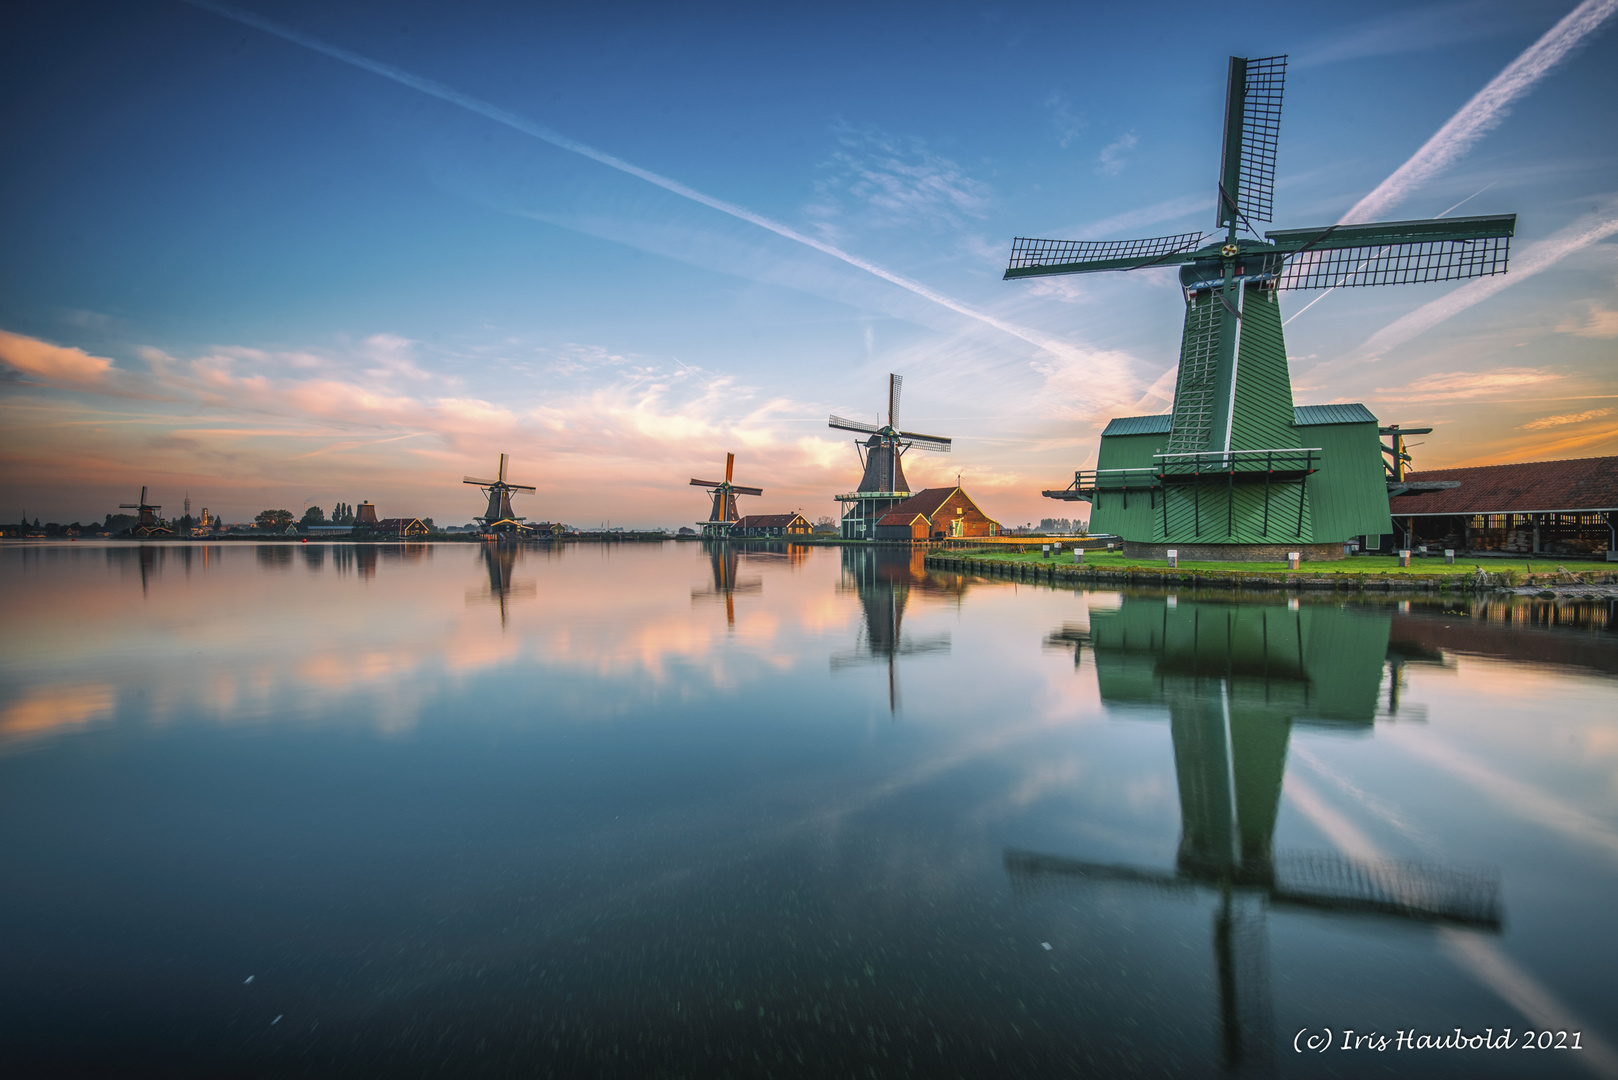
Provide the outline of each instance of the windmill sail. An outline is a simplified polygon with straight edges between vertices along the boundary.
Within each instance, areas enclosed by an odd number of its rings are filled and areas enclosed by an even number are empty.
[[[1516,214],[1409,221],[1268,232],[1267,237],[1277,249],[1296,248],[1280,273],[1280,288],[1303,289],[1417,283],[1466,279],[1505,273],[1508,268],[1510,239],[1514,236]]]
[[[1254,59],[1230,57],[1217,224],[1221,228],[1231,227],[1244,218],[1246,222],[1271,220],[1279,128],[1287,59],[1286,55]]]
[[[1014,239],[1012,254],[1004,279],[1054,274],[1094,272],[1109,270],[1130,270],[1182,261],[1171,257],[1189,253],[1201,245],[1205,234],[1194,232],[1147,239],[1108,241],[1075,241],[1023,238]]]

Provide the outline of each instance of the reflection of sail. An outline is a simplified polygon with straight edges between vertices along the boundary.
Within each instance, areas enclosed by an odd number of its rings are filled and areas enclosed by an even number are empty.
[[[727,626],[734,627],[735,622],[734,595],[738,593],[757,593],[762,591],[762,578],[742,580],[738,578],[739,548],[727,540],[703,540],[703,546],[710,556],[713,579],[712,588],[692,588],[691,593],[693,602],[710,598],[723,600],[726,608]]]
[[[831,657],[832,670],[873,662],[887,664],[890,712],[896,711],[898,696],[896,672],[897,656],[950,651],[949,634],[937,634],[918,640],[901,635],[902,620],[911,589],[941,590],[923,566],[925,552],[883,548],[868,549],[842,547],[843,574],[838,591],[857,593],[864,615],[854,653]]]
[[[1389,615],[1329,606],[1177,602],[1172,598],[1129,596],[1117,611],[1091,611],[1089,630],[1069,626],[1047,638],[1047,644],[1075,646],[1078,661],[1089,645],[1103,702],[1114,712],[1149,708],[1153,716],[1169,713],[1181,814],[1181,834],[1174,871],[1098,864],[1013,851],[1005,853],[1007,873],[1018,892],[1056,883],[1117,882],[1170,891],[1216,890],[1221,900],[1213,925],[1224,1063],[1244,1071],[1266,1071],[1272,1046],[1265,915],[1268,905],[1499,929],[1498,882],[1492,872],[1396,861],[1364,862],[1332,854],[1275,854],[1272,846],[1291,727],[1296,724],[1365,728],[1375,722],[1383,667],[1389,656]]]
[[[537,586],[535,582],[515,583],[514,572],[521,548],[517,545],[497,544],[483,544],[481,548],[481,557],[489,579],[487,588],[470,590],[468,594],[468,601],[484,599],[498,603],[502,627],[507,626],[508,610],[508,600],[516,597],[537,595]]]

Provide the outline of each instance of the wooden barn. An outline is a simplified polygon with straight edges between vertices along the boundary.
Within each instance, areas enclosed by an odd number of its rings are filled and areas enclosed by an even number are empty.
[[[728,533],[730,537],[745,537],[768,538],[807,535],[812,532],[813,526],[804,516],[798,513],[767,515],[749,515],[738,518],[731,526]]]
[[[917,541],[996,536],[1000,534],[1000,524],[983,513],[961,487],[925,489],[893,507],[877,521],[874,537],[879,540],[904,540]]]
[[[1405,482],[1451,481],[1460,485],[1446,490],[1394,495],[1389,501],[1395,531],[1391,539],[1395,547],[1428,547],[1508,553],[1617,558],[1618,518],[1618,456],[1418,471],[1406,475]]]

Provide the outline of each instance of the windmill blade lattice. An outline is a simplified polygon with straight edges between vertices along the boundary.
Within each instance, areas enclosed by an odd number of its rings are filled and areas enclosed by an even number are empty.
[[[1221,168],[1221,195],[1217,224],[1223,228],[1239,216],[1249,221],[1271,221],[1280,119],[1287,60],[1286,55],[1254,59],[1230,57],[1225,138]]]
[[[1074,241],[1026,238],[1015,238],[1011,258],[1005,277],[1009,279],[1036,274],[1093,272],[1107,270],[1130,270],[1163,263],[1167,256],[1191,252],[1201,245],[1205,235],[1202,231],[1147,239],[1108,241]]]
[[[900,431],[895,434],[908,442],[913,446],[920,449],[946,453],[951,451],[953,441],[949,438]]]
[[[858,421],[850,420],[833,414],[829,416],[828,426],[835,429],[852,431],[869,434],[875,434],[881,431],[881,426],[873,425]]]
[[[1515,231],[1515,215],[1493,215],[1459,219],[1379,223],[1335,228],[1311,234],[1310,229],[1270,232],[1266,236],[1277,248],[1300,244],[1298,251],[1287,259],[1277,281],[1282,289],[1305,289],[1438,282],[1507,273],[1510,243]]]

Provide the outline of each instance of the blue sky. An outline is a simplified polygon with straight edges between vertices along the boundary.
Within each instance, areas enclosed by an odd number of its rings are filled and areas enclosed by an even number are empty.
[[[176,0],[92,4],[67,1],[0,15],[0,236],[0,517],[97,518],[146,483],[167,508],[184,496],[236,520],[265,507],[375,500],[381,511],[465,522],[480,508],[460,479],[510,452],[516,478],[540,485],[520,513],[577,524],[676,525],[705,515],[703,496],[684,484],[738,453],[738,480],[766,488],[751,509],[829,514],[859,475],[853,446],[823,424],[828,411],[875,420],[889,370],[906,376],[901,426],[955,437],[952,455],[910,455],[912,486],[963,479],[989,513],[1011,524],[1069,511],[1037,496],[1092,460],[1107,417],[1166,410],[1181,317],[1172,271],[1001,282],[1013,235],[1109,239],[1211,229],[1226,56],[1290,54],[1274,228],[1336,222],[1576,6],[1571,3],[1273,6],[1245,25],[1196,5],[751,5],[257,4],[240,8],[303,42]],[[1336,291],[1286,328],[1298,402],[1364,401],[1385,421],[1436,425],[1417,461],[1428,466],[1618,453],[1618,225],[1618,38],[1607,19],[1540,75],[1455,160],[1394,198],[1378,219],[1518,212],[1514,269],[1483,293],[1450,284]],[[333,49],[393,70],[413,86],[328,54]],[[1289,318],[1319,294],[1285,297]]]

